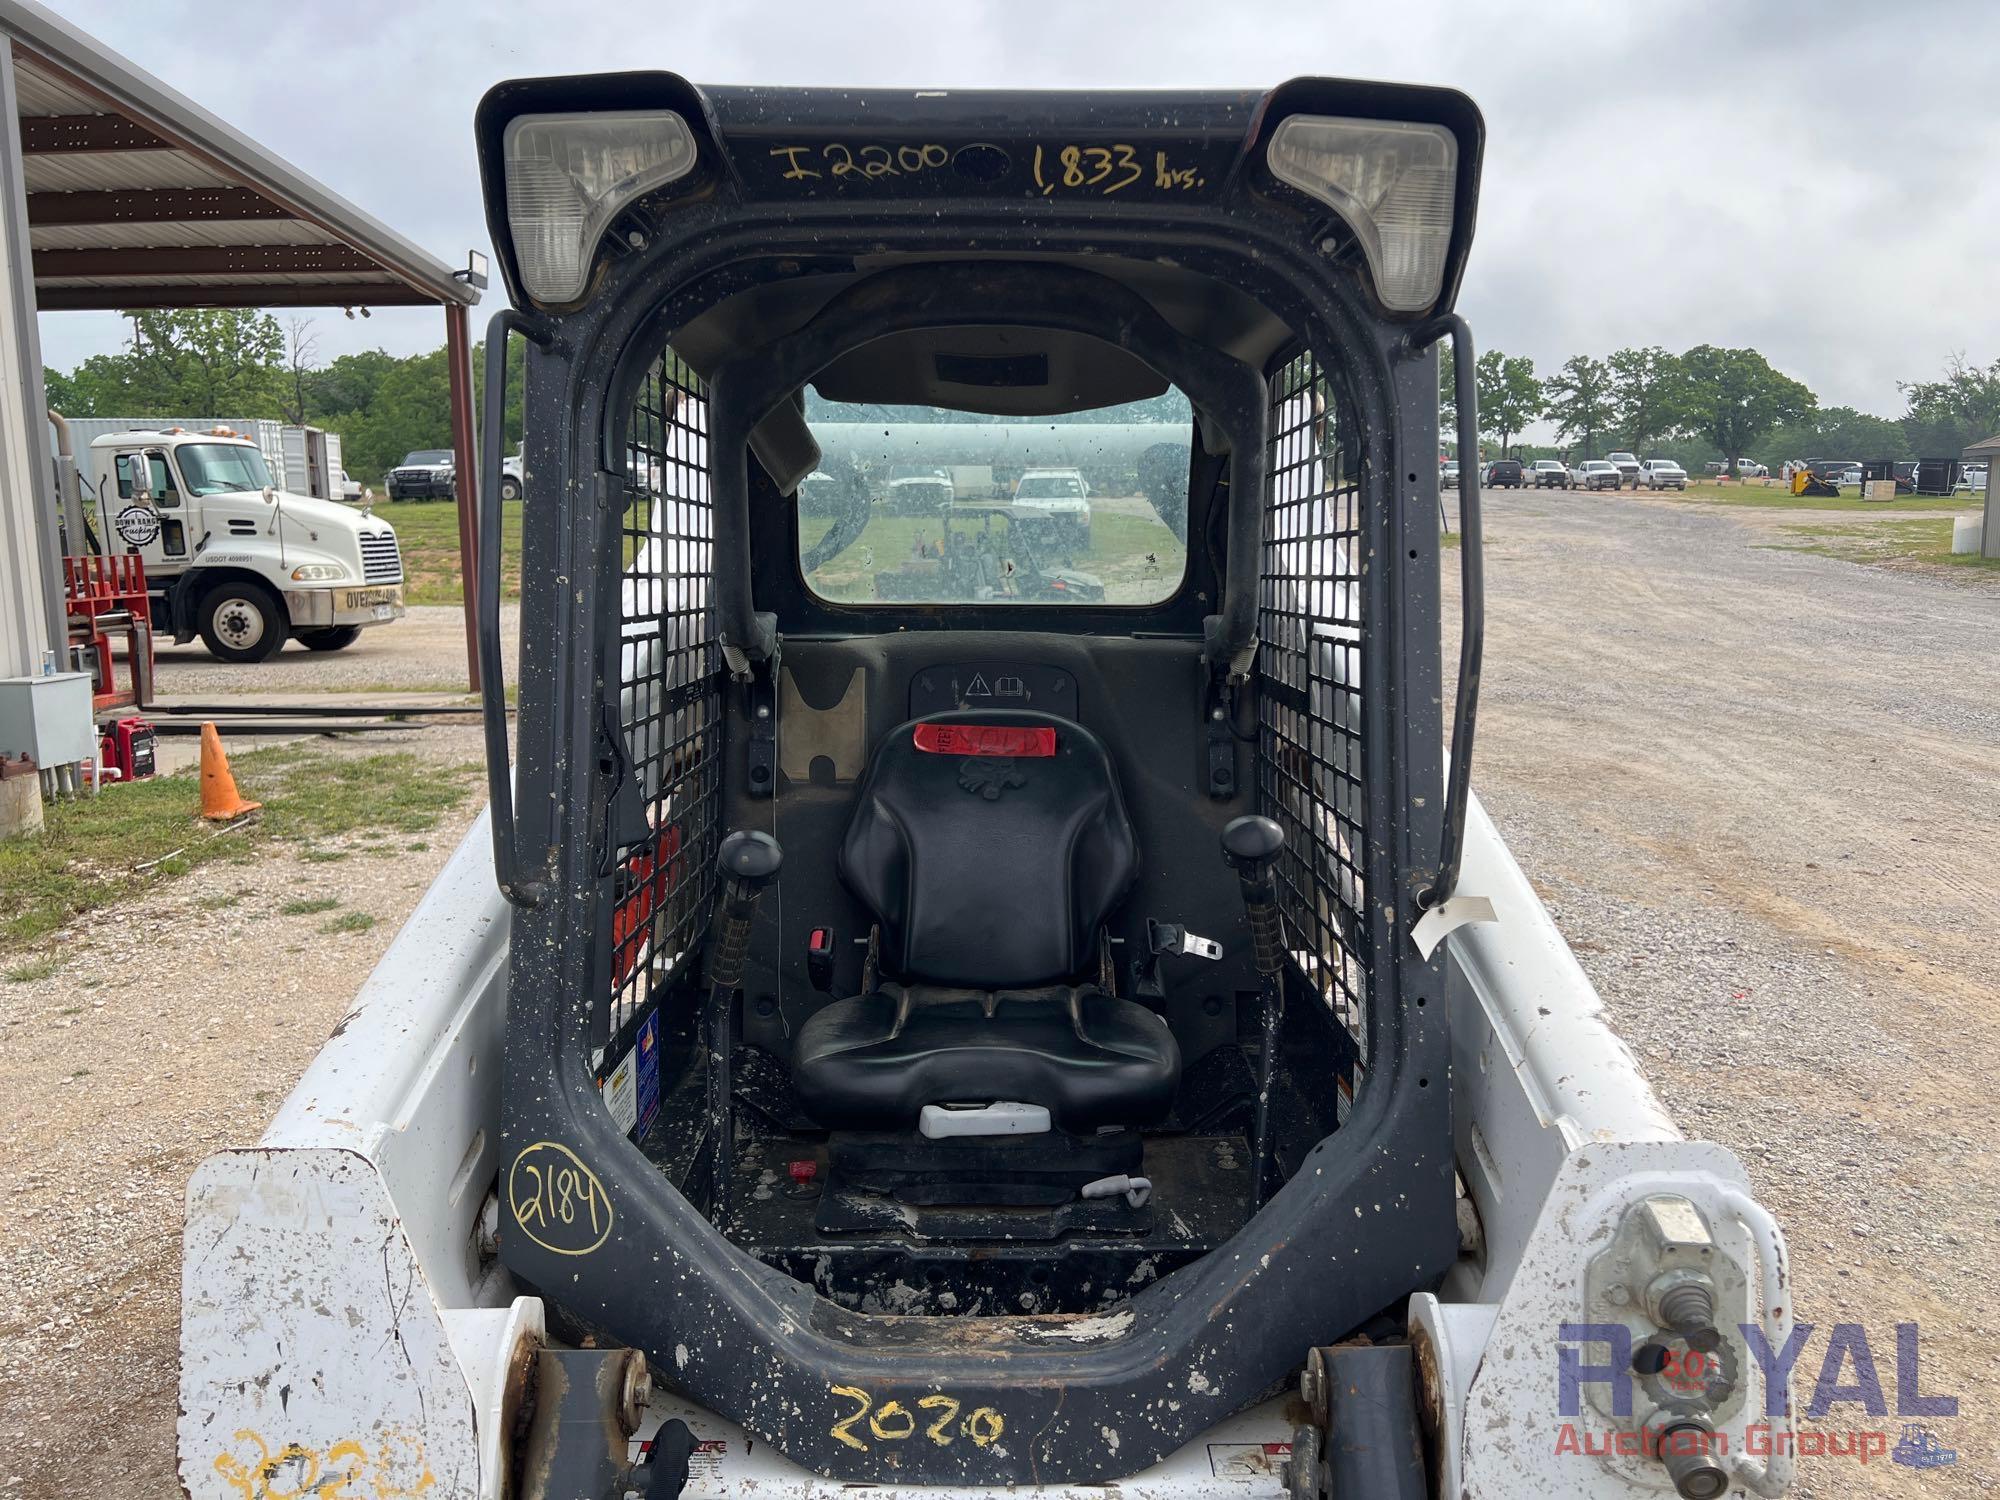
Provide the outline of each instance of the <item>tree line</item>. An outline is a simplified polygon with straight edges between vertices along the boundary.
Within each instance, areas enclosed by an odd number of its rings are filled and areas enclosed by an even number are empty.
[[[1758,351],[1701,344],[1676,355],[1658,346],[1571,357],[1552,373],[1539,376],[1531,359],[1489,349],[1476,360],[1481,444],[1497,444],[1497,456],[1593,458],[1615,450],[1674,458],[1695,473],[1707,462],[1759,458],[1775,467],[1788,458],[1949,458],[2000,429],[2000,359],[1982,368],[1955,357],[1937,380],[1898,382],[1906,410],[1893,418],[1820,403],[1808,386],[1772,368]],[[44,371],[51,405],[71,416],[270,418],[339,432],[348,474],[372,485],[410,450],[450,446],[447,358],[444,348],[399,358],[377,349],[320,361],[312,320],[296,316],[283,326],[269,313],[240,310],[161,310],[130,313],[132,340],[117,352],[90,357],[70,372]],[[511,451],[521,433],[521,345],[511,348],[506,441]],[[1449,447],[1455,434],[1454,376],[1448,347],[1440,370],[1441,431]],[[1543,419],[1556,427],[1557,449],[1531,447],[1516,440]],[[475,387],[483,380],[483,359],[474,347]]]
[[[1538,375],[1531,359],[1490,349],[1476,359],[1481,446],[1498,445],[1485,456],[1600,458],[1612,450],[1674,459],[1697,474],[1706,463],[1752,458],[1776,467],[1788,459],[1822,458],[1875,459],[1957,458],[1965,447],[2000,431],[2000,360],[1981,368],[1955,356],[1936,380],[1897,382],[1906,409],[1895,418],[1871,414],[1845,406],[1822,406],[1808,386],[1774,369],[1757,350],[1700,345],[1676,355],[1659,346],[1621,349],[1603,358],[1573,355],[1551,374]],[[1441,430],[1450,447],[1456,424],[1455,375],[1448,347],[1440,369]],[[1555,426],[1556,448],[1519,444],[1515,438],[1539,420]]]
[[[341,435],[343,464],[351,477],[373,485],[411,450],[452,446],[447,355],[445,347],[400,358],[378,349],[320,361],[313,321],[296,316],[283,326],[271,314],[250,310],[145,310],[124,315],[133,327],[130,342],[115,353],[92,356],[67,373],[44,369],[49,403],[67,416],[206,417],[265,419],[321,427]],[[522,433],[521,345],[510,348],[506,439],[510,452]],[[472,362],[476,390],[484,383],[481,347],[475,345]]]

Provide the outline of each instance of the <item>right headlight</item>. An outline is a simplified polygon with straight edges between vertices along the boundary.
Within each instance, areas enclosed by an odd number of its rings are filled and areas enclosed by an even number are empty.
[[[1273,132],[1266,157],[1273,175],[1332,207],[1354,232],[1362,246],[1381,301],[1392,310],[1411,312],[1428,308],[1440,295],[1453,224],[1458,145],[1455,136],[1443,126],[1353,118],[1295,115],[1284,119]]]

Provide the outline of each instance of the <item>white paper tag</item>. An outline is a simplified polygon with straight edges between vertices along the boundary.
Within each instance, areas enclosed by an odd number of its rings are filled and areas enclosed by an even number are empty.
[[[1459,927],[1476,922],[1495,922],[1497,917],[1490,899],[1482,896],[1456,895],[1426,912],[1412,929],[1411,936],[1421,955],[1427,960],[1445,936]]]

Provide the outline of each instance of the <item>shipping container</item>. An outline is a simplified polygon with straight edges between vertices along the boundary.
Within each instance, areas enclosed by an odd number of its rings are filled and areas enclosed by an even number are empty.
[[[285,459],[286,488],[288,492],[327,499],[342,499],[339,436],[311,426],[287,426],[281,430]]]

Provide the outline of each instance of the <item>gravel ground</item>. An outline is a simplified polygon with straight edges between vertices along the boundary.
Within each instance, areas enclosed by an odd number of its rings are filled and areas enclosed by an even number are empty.
[[[211,656],[198,640],[181,647],[165,642],[155,651],[157,692],[164,697],[201,698],[220,694],[293,695],[300,693],[386,691],[463,692],[467,688],[465,631],[462,611],[454,606],[411,606],[402,620],[364,629],[356,643],[338,652],[315,653],[293,642],[270,662],[252,666],[224,664]],[[519,607],[505,602],[500,608],[505,661],[515,661]]]
[[[220,860],[151,893],[143,904],[103,911],[63,933],[58,971],[44,980],[0,985],[0,1097],[19,1101],[0,1140],[0,1185],[9,1208],[0,1229],[0,1493],[56,1500],[86,1494],[125,1500],[159,1500],[177,1493],[174,1466],[181,1214],[186,1182],[200,1159],[221,1146],[253,1143],[478,812],[472,799],[425,835],[401,839],[395,859],[376,859],[359,846],[369,833],[318,841],[323,848],[354,847],[346,860],[306,863],[291,848],[239,865]],[[452,726],[338,742],[356,755],[403,749],[453,765],[480,759],[478,730]],[[303,895],[339,900],[338,911],[288,916],[280,908]],[[331,919],[364,912],[377,920],[364,932],[321,932]]]
[[[1927,1423],[1960,1456],[1955,1467],[1927,1472],[1835,1459],[1804,1461],[1801,1484],[1815,1495],[1983,1495],[2000,1486],[1992,1347],[2000,1209],[1994,1076],[2000,1065],[2000,968],[1993,959],[2000,821],[2000,588],[1974,574],[1956,580],[1859,566],[1762,546],[1797,514],[1530,493],[1488,496],[1488,638],[1476,780],[1486,804],[1685,1130],[1735,1149],[1791,1237],[1799,1319],[1820,1326],[1801,1364],[1808,1397],[1834,1322],[1865,1323],[1892,1411],[1883,1419],[1840,1405],[1822,1426],[1897,1434],[1894,1324],[1921,1324],[1923,1392],[1957,1394],[1961,1415]]]
[[[1525,494],[1489,496],[1489,649],[1477,779],[1488,805],[1683,1125],[1742,1154],[1760,1194],[1790,1227],[1801,1319],[1866,1322],[1892,1401],[1895,1322],[1923,1324],[1923,1390],[1958,1394],[1962,1415],[1929,1424],[1961,1457],[1929,1474],[1835,1459],[1804,1464],[1807,1494],[1984,1495],[1997,1487],[1991,1334],[2000,1207],[1990,1080],[2000,1063],[1993,851],[2000,848],[2000,589],[1765,549],[1772,514],[1638,500]],[[0,988],[0,1091],[34,1103],[0,1147],[0,1280],[0,1482],[11,1495],[145,1500],[171,1494],[180,1204],[189,1171],[215,1146],[254,1139],[471,819],[465,810],[398,862],[221,864],[70,933],[56,976]],[[458,612],[427,608],[333,658],[291,651],[262,669],[224,668],[189,650],[162,662],[162,690],[182,695],[308,688],[438,690],[463,656]],[[366,933],[323,936],[319,918],[277,914],[305,883],[381,920]],[[407,742],[445,758],[478,754],[470,726],[412,733]],[[1846,1406],[1836,1426],[1889,1427]],[[242,889],[223,913],[198,903]],[[1816,1372],[1824,1330],[1802,1364]]]

